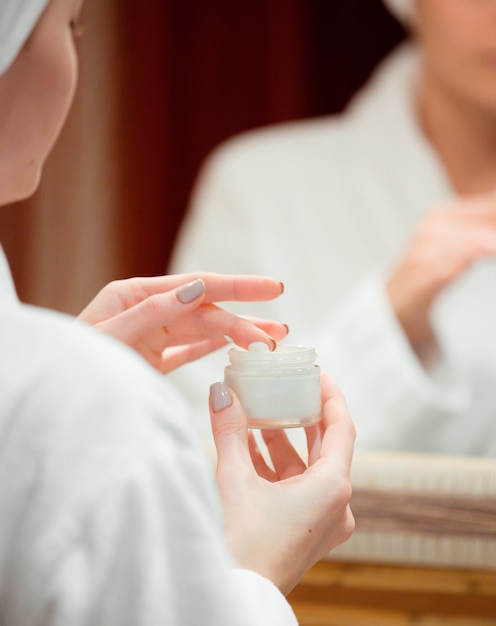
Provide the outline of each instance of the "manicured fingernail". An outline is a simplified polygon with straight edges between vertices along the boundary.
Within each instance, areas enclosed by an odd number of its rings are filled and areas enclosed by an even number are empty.
[[[289,326],[287,324],[283,324],[283,326],[284,326],[286,330],[286,334],[289,334],[290,330],[289,331]]]
[[[221,381],[213,384],[210,388],[210,392],[211,404],[214,412],[218,412],[232,405],[232,399],[227,386],[225,382]]]
[[[280,294],[281,296],[284,292],[285,286],[283,282],[278,283],[280,284],[281,290]]]
[[[200,296],[204,293],[206,288],[203,279],[197,279],[178,289],[177,294],[179,301],[186,304],[191,302]]]

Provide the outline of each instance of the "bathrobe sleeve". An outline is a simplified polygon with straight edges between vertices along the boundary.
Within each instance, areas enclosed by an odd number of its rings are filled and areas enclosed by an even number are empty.
[[[294,626],[297,621],[285,598],[272,583],[259,575],[236,571],[223,542],[221,517],[211,465],[200,450],[189,422],[185,404],[169,384],[127,348],[91,329],[61,316],[23,307],[0,308],[0,569],[1,619],[3,626],[112,626],[190,626],[195,623],[204,626]]]

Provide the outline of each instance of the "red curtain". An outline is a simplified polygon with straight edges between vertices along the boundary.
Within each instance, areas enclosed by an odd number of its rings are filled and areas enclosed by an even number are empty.
[[[402,29],[388,14],[379,0],[210,0],[165,0],[153,3],[131,2],[124,13],[127,46],[129,139],[127,166],[127,218],[129,239],[128,274],[152,274],[163,271],[166,266],[177,229],[184,214],[188,196],[201,162],[212,148],[224,139],[243,130],[276,122],[338,111],[367,76],[376,62],[404,36]]]

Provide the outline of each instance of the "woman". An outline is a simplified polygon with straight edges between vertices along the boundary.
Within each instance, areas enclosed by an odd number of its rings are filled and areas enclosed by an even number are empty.
[[[287,333],[282,323],[242,319],[224,311],[213,302],[232,299],[251,301],[278,297],[282,285],[271,278],[201,274],[121,281],[107,286],[84,311],[80,321],[19,303],[4,256],[0,256],[0,621],[2,625],[197,624],[216,625],[295,624],[295,618],[284,597],[311,564],[349,536],[354,524],[349,507],[349,476],[354,430],[341,395],[325,375],[322,384],[324,405],[322,427],[308,430],[310,469],[305,468],[281,432],[266,437],[275,468],[266,466],[248,435],[242,410],[223,382],[212,385],[210,404],[218,457],[219,503],[208,463],[196,446],[183,401],[157,371],[166,372],[225,343],[225,334],[244,347],[261,340],[271,347]],[[36,189],[44,162],[61,129],[75,90],[77,63],[71,34],[81,10],[81,0],[18,0],[0,5],[0,200],[6,204],[27,196]]]
[[[412,31],[412,39],[385,59],[343,114],[257,130],[228,142],[213,154],[202,171],[173,259],[171,271],[190,271],[198,266],[213,271],[264,273],[281,276],[287,287],[284,298],[256,309],[263,315],[287,321],[294,341],[316,346],[320,364],[333,373],[346,396],[357,428],[357,446],[367,449],[394,449],[453,454],[496,456],[496,334],[493,327],[496,316],[496,4],[493,0],[391,0],[387,3]],[[225,356],[191,366],[173,376],[178,386],[193,379],[200,389],[208,368],[219,367]]]

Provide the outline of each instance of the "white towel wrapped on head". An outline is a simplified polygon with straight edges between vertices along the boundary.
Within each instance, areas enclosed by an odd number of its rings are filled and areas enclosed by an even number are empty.
[[[0,74],[6,71],[24,45],[44,9],[48,3],[48,0],[0,0]]]
[[[395,17],[404,25],[408,25],[412,23],[414,15],[414,0],[382,0],[386,6]]]

